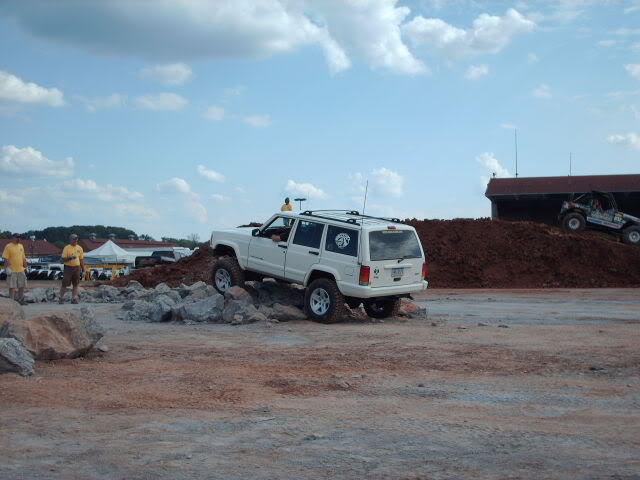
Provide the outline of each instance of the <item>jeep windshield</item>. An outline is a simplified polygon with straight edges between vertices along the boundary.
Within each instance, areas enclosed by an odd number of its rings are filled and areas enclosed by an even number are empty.
[[[369,233],[370,261],[378,261],[398,259],[421,258],[422,254],[418,238],[413,230],[388,229],[380,231],[373,231]]]

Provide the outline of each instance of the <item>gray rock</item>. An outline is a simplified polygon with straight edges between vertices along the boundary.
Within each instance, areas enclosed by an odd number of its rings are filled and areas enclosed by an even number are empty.
[[[188,322],[217,322],[221,321],[224,308],[224,297],[217,293],[206,298],[190,303],[183,303],[174,308],[174,319]]]
[[[280,321],[285,321],[304,320],[307,318],[304,312],[299,308],[289,305],[285,305],[277,303],[273,305],[273,313],[272,317]]]
[[[167,295],[159,295],[155,300],[149,313],[149,320],[152,322],[166,322],[172,320],[172,311],[176,304],[174,300]]]
[[[262,313],[249,301],[245,297],[241,300],[227,300],[225,306],[223,314],[223,319],[226,323],[230,323],[235,325],[252,323],[260,321],[266,321],[267,317]]]
[[[125,320],[130,321],[149,321],[150,319],[151,312],[153,308],[153,304],[149,302],[142,300],[134,300],[132,305],[128,302],[124,305],[127,305],[127,311],[124,317]]]
[[[24,295],[24,300],[28,303],[47,303],[47,294],[46,289],[42,288],[31,288],[26,291]]]
[[[166,293],[172,290],[171,289],[166,283],[161,283],[157,285],[154,290],[159,293]]]
[[[130,280],[126,287],[127,289],[134,290],[144,290],[144,289],[143,285],[139,282],[135,280]]]
[[[25,314],[23,309],[18,302],[7,298],[2,298],[0,301],[0,328],[5,321],[21,320],[25,320]],[[4,335],[0,335],[0,337]]]
[[[96,298],[108,303],[116,302],[120,301],[119,296],[121,291],[117,288],[109,285],[100,285],[97,290],[93,295]]]
[[[300,286],[281,283],[268,279],[261,282],[252,282],[247,289],[252,296],[257,296],[258,303],[270,306],[277,303],[294,306],[300,308],[304,307],[304,289]],[[252,286],[255,293],[250,290]]]
[[[59,295],[59,288],[50,287],[46,289],[46,293],[47,301],[49,302],[53,302],[57,300]]]
[[[219,293],[212,286],[207,284],[203,282],[198,282],[191,287],[186,290],[186,294],[184,297],[184,302],[193,302],[201,300]]]
[[[227,301],[235,301],[248,304],[253,304],[254,302],[253,298],[246,290],[241,287],[237,286],[233,286],[227,290],[224,295]]]
[[[13,338],[0,338],[0,374],[5,373],[10,373],[14,372],[24,376],[29,376],[34,374],[34,360],[31,355],[19,341]]]

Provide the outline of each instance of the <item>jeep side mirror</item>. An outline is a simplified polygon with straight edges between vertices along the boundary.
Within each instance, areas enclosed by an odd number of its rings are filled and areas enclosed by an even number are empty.
[[[258,228],[256,228],[252,230],[252,236],[256,237],[257,236],[259,235],[260,229]]]

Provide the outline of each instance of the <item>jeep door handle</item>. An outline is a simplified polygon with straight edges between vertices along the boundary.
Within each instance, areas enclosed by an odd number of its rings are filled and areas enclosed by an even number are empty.
[[[316,256],[319,255],[319,252],[315,251],[308,251],[309,254],[316,255]]]
[[[279,243],[278,247],[281,248],[286,249],[288,248],[287,245],[280,245]]]

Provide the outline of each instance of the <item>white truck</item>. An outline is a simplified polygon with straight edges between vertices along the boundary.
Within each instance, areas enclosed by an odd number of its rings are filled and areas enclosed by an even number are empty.
[[[345,303],[354,309],[362,303],[368,315],[374,318],[384,318],[397,314],[401,298],[426,289],[428,285],[425,257],[419,238],[414,228],[394,219],[367,216],[355,211],[317,210],[299,213],[283,212],[274,215],[259,228],[241,228],[213,231],[210,244],[217,258],[212,270],[212,283],[219,292],[223,293],[233,285],[242,286],[246,280],[258,280],[267,277],[286,282],[299,284],[305,287],[305,312],[311,319],[325,323],[333,323],[345,317]]]

